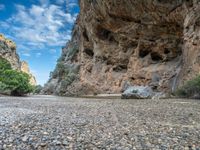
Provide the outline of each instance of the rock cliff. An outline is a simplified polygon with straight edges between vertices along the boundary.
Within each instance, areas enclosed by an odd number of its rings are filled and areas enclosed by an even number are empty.
[[[37,84],[37,83],[36,79],[30,71],[28,63],[26,61],[22,61],[20,64],[20,69],[21,71],[26,73],[29,74],[30,78],[30,82],[32,86],[33,85],[36,86]]]
[[[20,60],[18,54],[16,52],[16,44],[12,41],[6,38],[1,34],[0,35],[0,57],[7,59],[10,63],[13,68],[19,70],[20,70]]]
[[[1,57],[9,61],[12,67],[12,68],[17,70],[22,71],[30,75],[31,79],[30,78],[30,82],[32,85],[36,85],[36,80],[34,76],[30,73],[29,67],[27,63],[28,62],[22,61],[21,62],[18,53],[17,55],[16,48],[16,44],[12,41],[6,38],[1,34],[0,35],[0,57]]]
[[[200,66],[200,0],[110,0],[80,0],[80,13],[78,17],[72,33],[72,38],[62,50],[62,55],[54,72],[49,81],[46,85],[44,91],[48,93],[67,95],[78,95],[104,93],[120,93],[127,84],[143,86],[150,86],[156,91],[171,92],[188,80],[199,74]],[[58,72],[60,64],[63,65],[61,70],[66,70],[67,74]],[[71,74],[75,74],[70,82],[66,82]]]

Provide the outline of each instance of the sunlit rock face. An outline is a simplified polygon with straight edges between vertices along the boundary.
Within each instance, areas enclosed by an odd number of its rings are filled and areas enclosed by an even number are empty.
[[[20,70],[20,62],[18,54],[16,52],[16,44],[12,41],[4,37],[4,35],[0,34],[0,57],[7,59],[10,63],[13,68],[19,70]]]
[[[0,34],[0,57],[1,57],[9,61],[13,69],[17,70],[22,71],[30,75],[30,81],[31,85],[36,85],[36,80],[34,76],[30,73],[29,67],[27,62],[23,61],[21,63],[19,56],[16,51],[16,44],[12,41],[4,37],[4,35]]]
[[[46,86],[46,91],[59,95],[61,90],[63,95],[78,95],[104,93],[120,93],[126,84],[141,86],[150,86],[156,91],[170,92],[174,90],[185,81],[197,75],[200,69],[200,1],[198,0],[135,0],[80,0],[80,7],[81,11],[73,30],[72,39],[63,50],[62,57],[62,62],[66,65],[80,65],[78,76],[71,84],[62,87],[63,79],[64,75],[52,77]],[[78,51],[72,57],[68,55],[74,45],[78,47]],[[48,84],[55,82],[53,87],[54,91],[48,90]]]
[[[35,86],[36,85],[37,85],[36,79],[30,71],[28,63],[26,61],[22,61],[20,64],[20,69],[21,71],[26,73],[29,74],[30,78],[30,84]]]

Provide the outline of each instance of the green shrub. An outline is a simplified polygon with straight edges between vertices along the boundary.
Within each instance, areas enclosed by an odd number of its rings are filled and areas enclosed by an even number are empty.
[[[67,54],[67,58],[68,56],[67,60],[73,59],[79,51],[79,49],[77,45],[72,46],[74,47],[68,48]]]
[[[74,47],[70,49],[69,50],[68,57],[72,57],[80,50],[78,48]]]
[[[182,87],[178,88],[178,89],[175,93],[175,95],[182,97],[189,98],[200,98],[200,75],[198,75],[198,76],[191,80],[186,82]]]
[[[0,73],[5,70],[10,69],[11,69],[11,64],[5,59],[0,57]]]
[[[75,80],[77,76],[75,74],[71,73],[69,74],[62,80],[62,84],[60,84],[64,87],[68,87],[67,86],[71,85],[71,83]]]
[[[9,90],[11,91],[11,95],[17,96],[21,96],[31,92],[33,91],[33,87],[31,86],[29,82],[30,78],[28,74],[21,72],[19,72],[15,70],[5,70],[2,77],[0,79],[1,82],[5,84],[4,90]]]
[[[27,74],[19,71],[13,70],[12,71],[11,67],[10,63],[6,60],[1,58],[0,61],[0,92],[3,93],[10,93],[12,95],[17,96],[21,96],[25,94],[29,93],[33,91],[33,87],[32,87],[29,82],[30,78],[31,77]]]
[[[40,94],[41,90],[42,92],[43,87],[40,85],[38,85],[34,87],[34,89],[33,93],[36,94]]]

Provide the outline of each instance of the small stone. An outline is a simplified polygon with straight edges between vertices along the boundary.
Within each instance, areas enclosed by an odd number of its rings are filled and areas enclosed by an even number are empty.
[[[57,140],[54,140],[53,143],[57,145],[61,145],[61,142]]]
[[[70,141],[72,141],[73,138],[69,136],[66,138]]]
[[[68,144],[68,140],[67,142],[66,140],[61,143],[65,146],[69,145]]]
[[[11,143],[12,143],[14,139],[10,137],[8,140],[10,144]]]
[[[22,139],[23,142],[26,142],[28,139],[27,135],[26,137],[25,135]]]
[[[41,143],[40,146],[42,147],[44,147],[48,144],[44,143]]]
[[[5,143],[3,146],[3,149],[6,149],[7,147]]]
[[[44,132],[43,131],[43,135],[48,135],[50,133]]]

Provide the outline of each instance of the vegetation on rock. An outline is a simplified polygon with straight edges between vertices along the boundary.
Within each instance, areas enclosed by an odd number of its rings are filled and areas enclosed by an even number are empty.
[[[29,93],[33,91],[33,86],[31,86],[29,82],[30,78],[30,76],[26,73],[20,71],[14,70],[11,67],[11,65],[6,59],[0,58],[0,93],[7,94],[15,96],[21,96]]]
[[[34,89],[33,93],[36,94],[40,94],[43,88],[41,85],[36,85],[34,88]]]
[[[175,95],[180,97],[191,98],[198,98],[199,100],[200,96],[200,75],[196,76],[198,77],[193,78],[193,79],[188,81],[181,87],[176,91]]]

